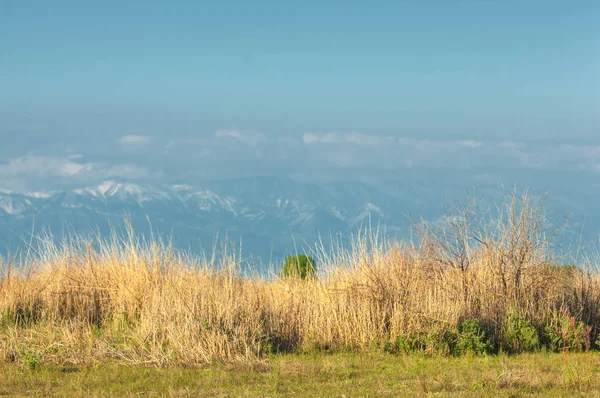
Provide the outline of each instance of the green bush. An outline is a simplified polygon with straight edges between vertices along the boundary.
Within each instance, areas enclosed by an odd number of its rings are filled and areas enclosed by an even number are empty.
[[[18,352],[18,356],[23,366],[30,370],[36,370],[40,368],[42,363],[43,353],[40,351],[32,348],[26,347],[21,347]]]
[[[428,355],[440,355],[445,356],[453,353],[453,346],[456,340],[457,332],[455,328],[452,328],[445,324],[433,324],[425,331],[417,331],[411,332],[405,335],[401,335],[396,338],[394,350],[399,353],[419,352]]]
[[[287,277],[303,279],[314,277],[316,273],[316,264],[313,258],[307,255],[301,254],[302,255],[290,256],[286,257],[285,261],[282,267],[280,275],[282,277]]]
[[[485,332],[478,319],[465,319],[458,325],[458,332],[452,345],[452,354],[457,355],[462,355],[466,354],[471,355],[484,355],[491,351],[492,346],[491,345],[486,338]]]
[[[413,349],[413,345],[408,337],[403,335],[398,335],[400,336],[397,336],[395,341],[394,350],[396,353],[401,353],[406,354],[410,353]]]
[[[529,352],[539,350],[540,344],[538,333],[535,327],[533,327],[529,321],[515,312],[510,312],[507,317],[502,338],[502,348],[511,353]]]
[[[572,351],[579,352],[588,351],[591,347],[590,334],[591,328],[581,321],[578,321],[572,316],[567,308],[563,306],[560,310],[555,312],[549,320],[544,330],[544,336],[549,349],[556,351]]]

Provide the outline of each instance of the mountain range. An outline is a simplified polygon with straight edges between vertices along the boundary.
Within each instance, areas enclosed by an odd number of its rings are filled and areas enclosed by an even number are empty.
[[[125,233],[125,220],[131,224],[135,232],[141,235],[159,234],[163,237],[172,239],[175,246],[195,253],[204,251],[210,253],[218,242],[231,241],[244,256],[260,264],[277,263],[285,255],[299,251],[311,250],[320,239],[327,246],[332,236],[347,239],[361,228],[380,226],[387,234],[402,237],[409,236],[410,215],[416,218],[434,219],[442,215],[443,200],[451,197],[464,199],[465,190],[457,190],[444,198],[439,192],[450,192],[449,188],[438,185],[439,190],[407,181],[387,189],[356,181],[303,182],[284,177],[254,177],[203,182],[197,185],[173,184],[147,184],[113,180],[94,185],[56,191],[20,192],[0,191],[0,253],[5,254],[21,251],[26,247],[31,236],[45,231],[59,238],[68,233],[110,235],[111,231]],[[597,239],[600,220],[590,217],[580,205],[569,209],[573,215],[571,224],[577,227],[586,223],[586,239]],[[484,195],[497,198],[499,194],[497,189]],[[566,196],[564,202],[577,205]]]
[[[124,220],[130,222],[137,233],[146,234],[157,232],[172,238],[176,246],[193,250],[211,250],[216,240],[229,240],[241,247],[243,255],[253,256],[263,262],[277,258],[306,246],[313,246],[318,240],[339,234],[346,237],[366,225],[385,225],[390,234],[404,229],[407,208],[415,208],[415,203],[402,204],[406,198],[381,191],[372,186],[358,182],[333,182],[325,184],[305,183],[285,178],[258,177],[208,182],[200,186],[178,184],[172,185],[151,185],[120,181],[106,181],[101,184],[60,191],[29,192],[21,193],[0,190],[0,246],[13,252],[23,248],[32,232],[49,232],[59,237],[69,231],[84,235],[98,232],[102,235],[109,235],[111,227],[117,230],[124,225]]]

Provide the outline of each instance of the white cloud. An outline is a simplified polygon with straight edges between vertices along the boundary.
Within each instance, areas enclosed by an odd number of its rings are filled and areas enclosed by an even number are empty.
[[[303,136],[303,141],[305,144],[318,143],[322,142],[320,134],[306,133]]]
[[[215,138],[220,139],[232,139],[243,143],[249,146],[254,147],[267,143],[267,139],[264,133],[256,131],[251,130],[247,131],[239,130],[230,130],[224,129],[222,130],[218,130],[214,135]]]
[[[326,144],[332,143],[337,144],[350,144],[375,146],[382,145],[397,145],[414,147],[422,150],[433,149],[439,149],[454,150],[458,148],[480,148],[486,145],[482,142],[473,140],[450,140],[446,141],[440,140],[417,139],[405,137],[384,136],[363,134],[355,132],[332,132],[328,133],[305,133],[302,141],[306,144],[315,144],[313,143]]]
[[[243,139],[243,136],[239,131],[235,130],[218,130],[215,134],[216,139],[217,138],[222,138],[229,137],[241,140]]]
[[[123,136],[117,140],[122,144],[143,144],[147,143],[150,139],[146,136],[136,135],[125,135],[127,136]]]
[[[131,164],[119,164],[111,166],[103,164],[97,166],[94,171],[96,178],[100,179],[113,178],[117,177],[120,178],[132,179],[145,178],[156,178],[162,176],[162,173],[150,173],[147,169]]]
[[[90,171],[92,168],[92,164],[86,163],[77,163],[67,157],[49,156],[24,156],[17,158],[9,159],[7,164],[0,166],[0,176],[10,177],[23,176],[36,176],[40,177],[47,176],[71,177],[80,175]]]
[[[380,145],[390,140],[394,139],[393,137],[368,135],[352,132],[341,133],[337,132],[332,132],[330,133],[305,133],[303,136],[303,142],[306,144],[320,143],[321,144],[328,144],[332,143],[337,144],[343,143],[346,144],[369,145]]]
[[[131,164],[109,164],[102,162],[78,162],[70,156],[40,156],[29,155],[10,159],[4,164],[0,164],[0,183],[7,185],[14,185],[16,180],[20,181],[18,185],[25,187],[29,184],[48,183],[56,182],[67,183],[99,181],[109,178],[121,178],[134,179],[155,177],[158,175],[150,173],[147,169]]]
[[[461,168],[500,167],[548,170],[566,169],[596,171],[600,162],[600,146],[580,145],[555,145],[542,143],[528,144],[523,142],[511,141],[490,142],[468,139],[440,140],[405,137],[370,135],[353,132],[331,132],[327,133],[305,133],[301,140],[323,161],[342,167],[403,167],[410,168],[420,166],[438,168]]]
[[[223,129],[211,134],[165,138],[138,136],[124,136],[115,140],[124,145],[121,151],[114,151],[114,141],[91,152],[78,145],[66,150],[64,146],[49,149],[44,156],[35,151],[26,156],[0,159],[0,186],[27,184],[63,185],[89,183],[110,178],[140,180],[159,178],[166,180],[205,176],[218,178],[223,174],[234,176],[251,174],[314,173],[332,171],[344,176],[344,169],[363,170],[367,173],[383,170],[399,170],[413,168],[464,170],[491,170],[516,169],[565,170],[600,173],[600,146],[557,143],[477,140],[469,138],[449,140],[402,136],[366,134],[354,131],[310,132],[296,136],[266,137],[261,131],[251,130]],[[225,171],[219,171],[216,166],[225,158],[232,160]]]
[[[480,141],[470,140],[458,140],[460,141],[456,141],[458,145],[468,148],[480,148],[484,146],[484,143]]]

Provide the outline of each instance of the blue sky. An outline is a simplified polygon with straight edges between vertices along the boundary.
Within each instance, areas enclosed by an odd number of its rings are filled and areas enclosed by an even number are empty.
[[[0,177],[8,187],[56,176],[58,185],[74,178],[155,178],[173,179],[185,172],[207,178],[224,174],[206,171],[228,168],[228,175],[298,173],[301,169],[290,166],[309,157],[315,170],[337,168],[341,170],[427,166],[436,168],[515,167],[543,168],[562,167],[593,172],[600,171],[600,3],[593,1],[377,1],[373,2],[335,1],[104,1],[100,2],[0,0],[0,135],[6,142],[0,150]]]

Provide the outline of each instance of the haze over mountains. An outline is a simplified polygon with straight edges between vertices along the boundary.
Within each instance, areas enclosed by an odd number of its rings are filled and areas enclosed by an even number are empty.
[[[201,248],[210,250],[216,237],[227,238],[239,244],[241,238],[243,254],[256,256],[264,262],[272,257],[277,258],[294,249],[294,240],[298,247],[316,242],[320,233],[326,235],[339,233],[347,234],[369,223],[387,224],[392,232],[402,223],[404,206],[399,206],[398,198],[359,182],[339,182],[328,184],[309,184],[282,178],[248,178],[210,182],[202,186],[182,185],[141,185],[127,182],[107,181],[99,185],[59,191],[17,193],[5,191],[0,193],[0,245],[13,250],[23,247],[23,240],[33,228],[38,231],[45,229],[58,236],[69,230],[83,234],[99,231],[103,235],[108,235],[111,225],[118,229],[123,226],[124,219],[129,219],[137,232],[147,234],[152,230],[166,236],[172,236],[177,246],[197,251]]]
[[[259,264],[277,262],[287,254],[311,249],[320,239],[327,245],[331,236],[347,239],[362,227],[381,225],[389,235],[401,238],[409,237],[410,216],[434,221],[442,215],[444,206],[450,200],[464,200],[468,194],[468,184],[478,181],[476,193],[482,199],[500,200],[502,196],[502,186],[494,181],[484,184],[482,177],[445,175],[441,173],[436,180],[418,182],[418,172],[405,177],[397,184],[372,185],[356,181],[301,182],[290,178],[270,177],[239,178],[204,182],[193,185],[183,184],[153,184],[111,180],[99,184],[57,191],[15,192],[0,189],[0,244],[3,254],[25,249],[31,232],[49,231],[58,238],[69,232],[86,235],[99,232],[103,236],[109,236],[112,227],[119,233],[124,233],[124,219],[130,220],[136,233],[147,235],[153,233],[172,238],[176,246],[193,252],[212,251],[215,241],[231,240],[242,247],[242,255]],[[587,185],[589,192],[582,190],[576,195],[568,193],[569,186],[564,184],[566,192],[556,190],[549,203],[553,215],[560,219],[565,212],[570,214],[567,235],[589,242],[597,240],[600,219],[586,212],[586,204],[593,207],[594,185]],[[542,173],[537,176],[538,187],[552,183],[552,177]],[[522,176],[530,181],[534,176]]]

